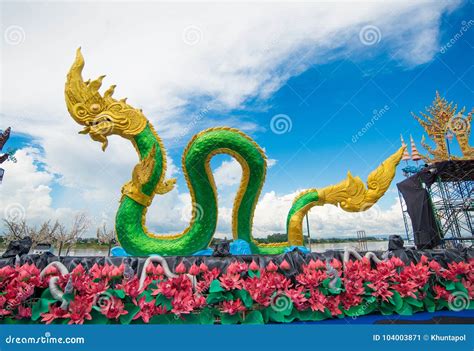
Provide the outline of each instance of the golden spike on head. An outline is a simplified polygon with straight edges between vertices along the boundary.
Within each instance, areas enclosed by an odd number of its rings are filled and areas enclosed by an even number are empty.
[[[93,81],[89,84],[89,88],[94,91],[98,91],[100,88],[101,87],[103,78],[105,78],[105,75],[100,76],[100,77]]]
[[[102,96],[99,92],[104,76],[101,76],[97,79],[91,82],[84,82],[82,75],[82,71],[84,66],[84,60],[80,48],[76,51],[76,58],[67,75],[65,87],[65,98],[67,107],[70,114],[77,123],[86,127],[81,133],[88,134],[93,140],[101,142],[104,150],[107,146],[107,136],[115,134],[129,139],[140,133],[147,126],[147,120],[141,111],[126,104],[126,98],[118,101],[112,98],[115,86],[113,84]]]
[[[113,95],[116,85],[112,85],[109,87],[110,88],[106,90],[104,94],[104,98],[111,97]]]

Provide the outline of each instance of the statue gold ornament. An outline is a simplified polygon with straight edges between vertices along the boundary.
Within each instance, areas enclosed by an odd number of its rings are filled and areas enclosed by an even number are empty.
[[[233,239],[242,239],[249,243],[253,253],[266,254],[277,254],[289,247],[303,245],[302,221],[304,216],[312,207],[327,204],[339,205],[344,211],[355,212],[367,210],[386,192],[394,176],[404,150],[403,146],[368,176],[368,189],[359,177],[353,177],[350,173],[343,182],[321,189],[308,189],[296,197],[287,217],[287,227],[288,241],[279,243],[263,244],[257,242],[252,235],[252,227],[254,212],[265,179],[266,169],[266,157],[262,149],[247,135],[236,129],[225,127],[210,128],[199,133],[193,137],[184,151],[182,159],[183,172],[192,198],[193,208],[190,223],[183,232],[173,235],[162,235],[150,233],[145,226],[146,213],[156,194],[163,194],[173,189],[176,179],[165,179],[166,165],[166,152],[162,142],[151,124],[140,110],[132,107],[126,103],[126,99],[116,100],[112,97],[115,86],[111,86],[102,96],[99,92],[104,75],[93,81],[83,81],[82,72],[84,60],[79,48],[76,58],[68,74],[65,89],[65,99],[69,113],[76,122],[85,127],[80,133],[89,134],[92,139],[102,143],[102,150],[106,149],[108,136],[115,134],[131,141],[139,156],[140,162],[133,168],[132,179],[123,186],[120,205],[116,215],[116,230],[118,239],[124,249],[131,255],[189,255],[208,247],[216,229],[218,208],[217,203],[217,193],[210,165],[211,158],[218,154],[227,154],[235,158],[241,165],[243,173],[239,189],[234,202],[232,220]]]
[[[421,118],[412,113],[414,117],[421,125],[425,130],[429,138],[437,145],[434,149],[427,144],[423,135],[421,142],[423,147],[428,151],[429,156],[422,156],[425,161],[430,162],[436,162],[445,161],[450,159],[457,160],[470,160],[474,158],[474,148],[469,145],[469,141],[471,129],[471,122],[474,109],[465,116],[465,106],[461,111],[457,112],[457,105],[453,106],[453,102],[449,103],[436,92],[436,96],[431,106],[426,108],[427,113],[420,112]],[[458,157],[451,155],[448,149],[447,138],[448,133],[453,133],[457,140],[463,155],[462,157]]]

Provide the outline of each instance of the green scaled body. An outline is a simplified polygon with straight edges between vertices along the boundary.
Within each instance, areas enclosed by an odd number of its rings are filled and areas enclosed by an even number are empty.
[[[198,134],[189,144],[184,154],[183,161],[183,169],[193,200],[193,217],[189,226],[184,232],[174,235],[157,235],[149,233],[144,225],[146,207],[126,196],[123,196],[116,218],[116,230],[119,241],[129,254],[140,256],[155,254],[168,255],[190,255],[200,250],[207,248],[213,237],[216,228],[218,213],[217,194],[209,163],[213,155],[225,153],[234,157],[242,164],[243,174],[242,181],[234,204],[233,223],[234,238],[243,239],[251,244],[252,252],[256,253],[275,254],[283,252],[288,245],[260,246],[252,239],[252,223],[255,207],[262,187],[264,183],[266,171],[266,161],[264,153],[253,140],[238,130],[227,128],[212,128]],[[149,180],[142,188],[142,193],[152,197],[155,188],[162,177],[164,172],[162,147],[151,127],[148,125],[141,133],[134,137],[134,142],[140,154],[140,159],[145,158],[151,151],[154,145],[157,150],[155,157],[155,166]]]

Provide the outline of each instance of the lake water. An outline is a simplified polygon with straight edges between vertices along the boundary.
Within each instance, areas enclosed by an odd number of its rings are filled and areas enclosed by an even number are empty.
[[[322,252],[333,249],[342,250],[346,247],[357,248],[357,244],[353,242],[349,242],[345,243],[326,243],[312,244],[312,252]],[[75,249],[69,251],[69,256],[107,256],[107,250],[89,249]],[[388,241],[372,241],[367,243],[368,251],[383,251],[387,250],[388,246]]]

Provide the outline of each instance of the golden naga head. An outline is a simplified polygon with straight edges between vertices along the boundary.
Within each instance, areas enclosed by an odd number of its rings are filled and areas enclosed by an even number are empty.
[[[82,77],[82,72],[84,65],[84,60],[80,48],[76,51],[76,58],[68,73],[65,88],[65,99],[68,110],[73,119],[79,124],[86,127],[79,134],[89,134],[92,139],[102,143],[102,149],[105,150],[108,143],[107,137],[114,134],[129,139],[141,132],[147,124],[147,120],[141,110],[133,108],[126,103],[126,99],[116,100],[112,97],[115,88],[114,84],[101,96],[99,92],[104,76],[101,76],[93,81],[88,80],[85,83]]]

